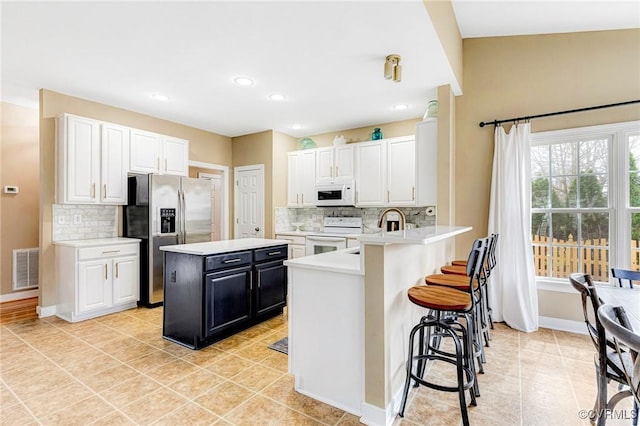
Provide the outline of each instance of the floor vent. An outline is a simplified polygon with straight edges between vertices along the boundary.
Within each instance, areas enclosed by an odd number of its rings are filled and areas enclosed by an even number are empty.
[[[38,266],[39,248],[31,248],[29,249],[21,249],[13,250],[13,278],[12,282],[13,290],[23,290],[37,288],[38,286]]]

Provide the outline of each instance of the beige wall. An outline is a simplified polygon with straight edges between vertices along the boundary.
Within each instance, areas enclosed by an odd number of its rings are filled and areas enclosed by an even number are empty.
[[[14,249],[31,248],[38,247],[39,185],[39,143],[38,110],[1,102],[0,151],[0,188],[10,185],[19,187],[19,194],[0,194],[0,295],[12,294],[12,253]]]
[[[455,149],[456,145],[455,136],[455,99],[450,85],[438,87],[438,96],[439,108],[438,119],[438,152],[437,207],[437,213],[436,220],[438,225],[455,225],[455,199],[456,195],[455,176]]]
[[[358,128],[341,130],[333,132],[308,136],[315,142],[318,147],[332,146],[334,138],[338,135],[343,135],[346,139],[348,143],[367,141],[371,140],[371,135],[375,127],[379,127],[383,134],[384,138],[388,138],[411,135],[415,134],[415,125],[423,119],[419,118],[380,124]]]
[[[463,43],[453,8],[449,0],[422,0],[431,19],[432,23],[447,57],[450,66],[458,83],[460,89],[462,89],[464,76],[463,69]]]
[[[288,135],[274,131],[273,134],[273,207],[287,207],[288,168],[287,153],[298,149],[298,139]],[[275,214],[273,228],[275,231]]]
[[[640,98],[640,30],[625,30],[530,36],[464,39],[464,95],[456,99],[457,124],[456,169],[456,224],[461,225],[473,225],[474,231],[458,237],[457,257],[464,257],[474,238],[485,236],[487,229],[493,148],[493,126],[479,127],[479,122],[579,108],[631,100]],[[640,107],[635,105],[532,120],[532,132],[536,132],[634,120],[640,119]],[[554,298],[556,293],[540,292],[540,314],[556,313],[562,318],[563,307]],[[580,320],[571,313],[564,318]]]
[[[63,113],[69,113],[177,137],[189,140],[189,160],[222,165],[231,166],[231,139],[227,137],[137,113],[69,96],[44,89],[40,91],[40,202],[40,304],[41,308],[56,304],[56,294],[54,270],[54,252],[52,242],[52,205],[54,201],[55,161],[55,117]]]
[[[265,223],[264,238],[273,238],[274,225],[273,212],[273,131],[269,130],[258,133],[236,137],[232,139],[233,152],[232,156],[233,160],[233,167],[255,165],[261,164],[264,165],[264,217]],[[232,202],[230,217],[235,217],[233,212],[233,200]],[[231,200],[234,199],[234,193],[231,191]]]

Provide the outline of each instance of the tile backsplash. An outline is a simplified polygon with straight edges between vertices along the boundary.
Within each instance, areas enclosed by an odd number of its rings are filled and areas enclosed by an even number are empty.
[[[53,241],[63,241],[81,239],[104,238],[111,238],[118,236],[117,206],[99,205],[87,205],[53,204]],[[74,225],[74,218],[77,220]]]
[[[385,208],[367,208],[345,207],[314,207],[310,208],[275,208],[276,228],[276,232],[281,231],[286,231],[294,229],[293,223],[299,222],[303,224],[301,230],[322,230],[324,217],[336,216],[347,217],[362,217],[364,229],[364,233],[376,232],[380,230],[377,227],[377,222],[380,215]],[[427,216],[425,211],[427,207],[403,207],[399,209],[405,214],[408,223],[413,223],[417,227],[431,226],[436,224],[436,216]]]

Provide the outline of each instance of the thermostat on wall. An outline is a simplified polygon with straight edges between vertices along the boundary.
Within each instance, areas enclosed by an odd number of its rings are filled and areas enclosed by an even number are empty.
[[[4,186],[4,193],[9,194],[17,194],[19,191],[19,187],[17,186]]]

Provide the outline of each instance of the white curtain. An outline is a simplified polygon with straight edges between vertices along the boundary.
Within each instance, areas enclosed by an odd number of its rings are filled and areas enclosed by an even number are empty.
[[[538,330],[538,303],[530,233],[531,225],[530,202],[531,198],[530,159],[530,123],[512,125],[508,135],[501,126],[496,126],[489,219],[488,228],[489,232],[499,234],[496,252],[497,265],[492,273],[489,285],[489,293],[494,321],[503,321],[513,328],[528,332]]]

